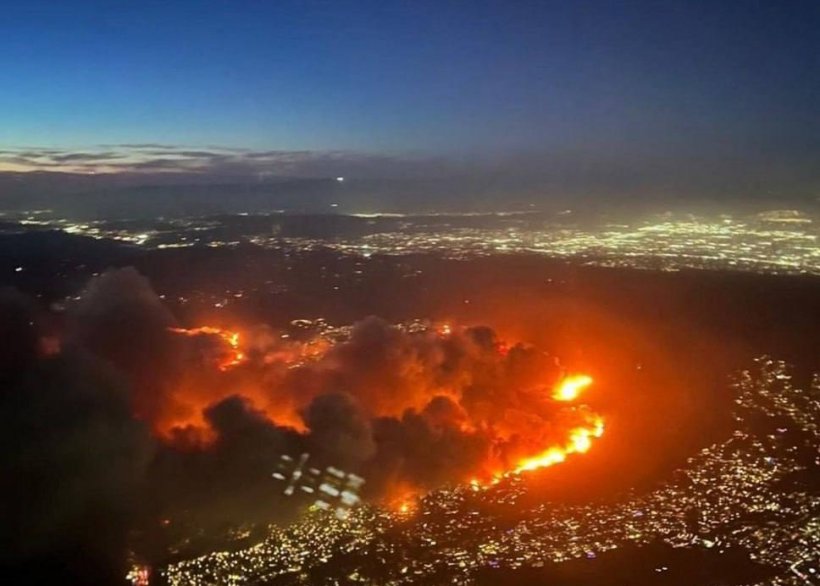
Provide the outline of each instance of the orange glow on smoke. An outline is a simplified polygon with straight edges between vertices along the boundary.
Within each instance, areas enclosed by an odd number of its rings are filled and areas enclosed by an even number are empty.
[[[418,511],[420,504],[419,498],[423,495],[416,486],[401,481],[391,487],[390,496],[381,502],[387,510],[400,517],[411,517]]]
[[[207,446],[215,439],[215,435],[204,415],[205,410],[228,396],[237,395],[248,400],[270,420],[283,427],[290,427],[302,433],[306,428],[298,412],[298,406],[286,398],[273,396],[266,392],[264,385],[255,375],[249,376],[233,377],[222,386],[216,389],[209,384],[213,379],[213,373],[204,368],[186,372],[174,390],[173,396],[164,410],[153,417],[152,424],[157,435],[167,441],[190,445]],[[206,356],[206,361],[224,373],[229,374],[237,367],[250,362],[248,349],[253,347],[249,337],[235,330],[206,325],[192,328],[167,328],[171,333],[185,337],[210,336],[215,342],[216,353]],[[280,349],[274,357],[266,355],[260,359],[267,363],[268,359],[286,366],[312,358],[306,346],[296,351],[286,348]]]
[[[561,380],[557,386],[553,395],[554,399],[560,401],[573,401],[579,396],[581,392],[594,381],[590,376],[582,374],[568,376]]]
[[[260,347],[260,335],[254,330],[238,331],[211,326],[170,328],[170,332],[184,337],[211,336],[207,349],[217,350],[205,359],[226,375],[219,386],[213,384],[216,373],[209,369],[191,369],[175,388],[172,405],[152,420],[155,431],[163,439],[202,445],[210,444],[215,435],[204,415],[208,407],[231,395],[241,396],[270,421],[301,433],[307,432],[301,413],[332,373],[340,356],[333,354],[336,341],[321,337],[300,341],[275,336],[276,344]],[[584,391],[593,384],[593,377],[582,373],[565,374],[553,385],[542,387],[544,379],[554,381],[555,372],[535,369],[532,380],[523,384],[522,401],[508,411],[512,419],[497,419],[491,433],[502,448],[486,457],[464,480],[469,482],[468,488],[477,491],[499,483],[506,478],[563,463],[570,455],[587,453],[604,432],[604,419],[577,402]],[[371,412],[386,416],[398,416],[409,408],[420,412],[434,395],[447,397],[458,403],[457,387],[435,386],[420,374],[422,366],[408,361],[409,367],[403,373],[409,381],[397,404],[385,404],[383,394],[374,393],[369,399]],[[433,426],[446,425],[465,433],[488,433],[487,420],[492,420],[492,415],[459,409],[453,413],[445,413],[446,424],[434,419]],[[391,488],[387,508],[400,515],[413,515],[418,508],[417,498],[419,487],[409,485]],[[447,322],[430,328],[429,336],[458,343],[464,330]],[[512,346],[503,341],[496,341],[497,357],[491,358],[501,364]],[[294,380],[306,390],[300,395],[288,391]],[[466,384],[470,375],[468,362],[462,379],[457,378],[457,384]],[[363,370],[359,384],[370,385],[369,372]],[[312,363],[323,366],[303,371],[299,368]],[[424,358],[426,354],[407,351],[407,356]],[[376,368],[375,376],[386,376]]]
[[[587,416],[587,421],[582,425],[571,428],[568,433],[566,441],[562,444],[551,446],[532,456],[521,458],[513,469],[503,472],[496,472],[489,484],[494,485],[500,482],[503,478],[552,466],[562,463],[572,454],[582,454],[588,452],[591,448],[594,440],[602,436],[605,430],[604,419],[598,415],[592,414]],[[555,401],[570,402],[577,399],[583,389],[593,383],[592,377],[582,374],[578,374],[565,377],[558,383],[552,396]],[[486,485],[473,478],[468,482],[473,490],[478,490]]]
[[[225,358],[219,361],[218,368],[223,371],[227,370],[244,362],[246,358],[245,354],[240,348],[240,333],[209,326],[202,326],[195,328],[168,328],[171,332],[188,336],[207,335],[212,335],[219,336],[221,339],[230,349]]]

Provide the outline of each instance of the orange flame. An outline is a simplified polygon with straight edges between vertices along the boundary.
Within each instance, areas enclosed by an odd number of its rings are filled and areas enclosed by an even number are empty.
[[[401,517],[408,517],[412,516],[418,511],[421,494],[417,487],[402,483],[402,484],[393,487],[392,494],[384,503],[386,509]]]
[[[218,368],[223,371],[227,370],[240,364],[245,361],[246,357],[245,353],[240,348],[240,333],[231,331],[211,326],[202,326],[195,328],[169,328],[169,331],[187,336],[208,335],[212,335],[219,336],[222,340],[231,350],[225,358],[218,363]]]
[[[471,479],[469,485],[474,491],[500,482],[505,478],[562,463],[572,454],[583,454],[590,450],[595,440],[604,434],[604,419],[586,409],[568,406],[566,410],[575,419],[565,438],[552,445],[530,444],[531,451],[517,454],[518,459],[498,470],[498,460],[494,464],[495,470],[490,480]],[[185,336],[209,335],[218,337],[224,346],[215,365],[222,371],[228,371],[248,361],[243,345],[247,346],[240,333],[212,326],[202,326],[193,328],[168,328],[171,332]],[[194,393],[183,402],[190,412],[183,415],[176,413],[154,423],[162,436],[171,437],[174,430],[186,429],[202,443],[208,443],[212,436],[202,417],[202,409],[214,398],[209,396],[200,401]],[[252,386],[240,388],[241,394],[252,399],[256,408],[262,410],[272,421],[303,431],[304,426],[295,403],[284,403],[278,398],[274,401],[260,389]],[[332,344],[323,338],[300,345],[298,349],[281,349],[272,355],[266,355],[264,359],[291,365],[322,357]],[[592,377],[586,374],[577,373],[564,376],[546,396],[563,403],[573,403],[594,382]],[[403,515],[412,515],[417,507],[411,495],[416,491],[407,489],[402,496],[392,502],[389,508]],[[439,336],[453,336],[454,328],[445,322],[435,330]],[[500,354],[505,354],[508,346],[499,342],[498,349]],[[462,426],[470,426],[466,421]]]
[[[298,410],[299,405],[285,397],[275,397],[267,393],[264,386],[249,377],[234,378],[217,389],[201,382],[202,375],[209,377],[214,373],[191,371],[176,386],[172,400],[167,402],[164,410],[153,418],[153,428],[158,437],[183,445],[209,445],[215,436],[203,412],[210,406],[233,394],[239,395],[250,402],[256,410],[263,412],[268,419],[280,426],[289,427],[301,432],[306,429]],[[168,328],[173,334],[193,338],[197,336],[211,336],[217,346],[217,352],[206,357],[210,364],[227,374],[251,360],[247,350],[251,343],[248,337],[238,331],[208,325],[192,328]],[[279,350],[275,356],[266,354],[263,359],[275,361],[288,365],[313,358],[307,351],[284,348]]]
[[[515,474],[551,466],[565,461],[568,455],[578,453],[585,453],[591,448],[593,438],[600,438],[604,432],[604,423],[602,418],[595,416],[590,424],[572,429],[565,445],[551,447],[536,456],[521,460],[513,472]]]
[[[563,445],[551,446],[537,455],[521,459],[513,470],[502,475],[507,476],[552,466],[564,462],[569,455],[585,453],[592,447],[593,439],[599,438],[603,435],[605,427],[603,418],[597,415],[590,415],[587,423],[570,430],[567,441]],[[566,376],[556,386],[552,398],[558,401],[569,402],[578,398],[582,390],[592,384],[593,380],[589,375],[581,374]]]
[[[515,467],[505,472],[498,472],[494,473],[491,480],[485,483],[475,478],[469,479],[469,485],[472,490],[477,491],[496,484],[509,477],[562,463],[572,454],[582,454],[587,452],[591,449],[594,439],[600,438],[606,429],[603,418],[594,414],[587,415],[585,424],[572,428],[569,432],[566,441],[561,445],[550,446],[536,455],[520,459]],[[566,377],[558,383],[552,396],[554,400],[569,402],[577,398],[580,394],[581,390],[592,384],[593,380],[591,376],[578,374]]]
[[[563,401],[571,401],[576,399],[584,389],[590,385],[593,381],[592,377],[582,374],[568,376],[561,380],[557,386],[552,396],[554,400]]]

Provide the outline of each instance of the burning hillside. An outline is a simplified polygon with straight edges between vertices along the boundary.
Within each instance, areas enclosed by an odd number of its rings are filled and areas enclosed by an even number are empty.
[[[388,485],[429,488],[441,482],[482,478],[489,482],[506,475],[527,472],[561,463],[570,455],[587,452],[604,431],[603,419],[579,402],[582,393],[594,380],[586,374],[566,374],[556,361],[533,348],[499,340],[490,328],[432,325],[422,330],[390,325],[374,317],[354,325],[344,339],[335,343],[320,335],[297,341],[265,329],[247,333],[210,326],[168,328],[170,333],[199,342],[200,367],[187,372],[168,398],[177,416],[162,415],[152,422],[159,436],[172,443],[198,442],[203,450],[219,437],[207,415],[208,409],[237,394],[269,424],[298,432],[321,458],[362,469],[381,469],[386,464],[391,477],[383,479]],[[433,452],[418,448],[435,445]]]
[[[554,465],[588,451],[604,431],[604,419],[589,406],[586,393],[595,398],[592,377],[565,369],[554,357],[531,345],[503,339],[490,327],[421,323],[392,325],[373,316],[349,326],[314,331],[301,327],[278,330],[265,326],[231,326],[224,316],[217,323],[182,325],[153,290],[147,280],[132,269],[120,269],[96,277],[66,310],[61,328],[38,334],[39,339],[56,340],[48,353],[35,349],[29,359],[38,368],[80,352],[121,385],[121,395],[131,404],[131,424],[151,430],[153,456],[145,472],[151,497],[161,515],[195,515],[207,521],[278,518],[292,509],[276,498],[271,476],[281,456],[310,453],[311,466],[334,466],[366,478],[363,498],[393,501],[397,495],[416,494],[452,482],[492,483],[507,475],[519,474]]]

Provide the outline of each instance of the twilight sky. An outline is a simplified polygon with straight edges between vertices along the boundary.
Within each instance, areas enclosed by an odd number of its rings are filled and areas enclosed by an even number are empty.
[[[412,161],[413,173],[425,174],[425,165],[502,165],[505,169],[536,170],[542,160],[572,161],[573,168],[603,161],[638,172],[642,164],[684,171],[705,161],[712,168],[740,173],[769,160],[780,174],[796,173],[816,185],[817,174],[806,170],[820,165],[820,4],[816,1],[708,1],[554,0],[530,1],[252,0],[35,1],[5,3],[0,22],[0,170],[76,170],[71,164],[84,161],[91,170],[94,156],[106,155],[98,170],[115,170],[143,160],[144,148],[120,147],[133,144],[185,147],[187,153],[262,152],[302,153],[313,165],[318,157],[352,157],[373,175],[386,158]],[[208,166],[214,159],[204,155],[191,164]]]

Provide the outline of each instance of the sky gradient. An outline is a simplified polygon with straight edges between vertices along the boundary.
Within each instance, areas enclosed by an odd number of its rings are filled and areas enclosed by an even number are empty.
[[[113,145],[146,143],[177,146],[366,153],[378,161],[381,156],[468,158],[490,161],[522,157],[573,156],[638,164],[643,160],[724,160],[755,165],[762,159],[802,169],[818,162],[820,153],[820,3],[809,1],[512,1],[229,1],[189,0],[126,2],[79,0],[75,2],[18,2],[4,7],[0,27],[0,149],[58,148],[65,154]],[[6,159],[3,169],[18,169]]]

